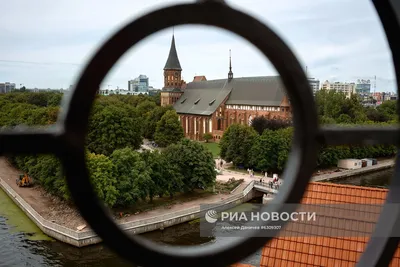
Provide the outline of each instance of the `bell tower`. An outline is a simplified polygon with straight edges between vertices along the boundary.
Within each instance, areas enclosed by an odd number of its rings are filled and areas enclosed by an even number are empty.
[[[164,68],[164,86],[162,90],[161,97],[161,106],[171,105],[175,104],[175,103],[183,93],[182,88],[184,82],[181,76],[182,70],[178,56],[175,44],[175,38],[173,33],[169,54]]]

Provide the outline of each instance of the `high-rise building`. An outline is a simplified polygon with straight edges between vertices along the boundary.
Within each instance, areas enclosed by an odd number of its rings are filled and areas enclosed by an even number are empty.
[[[309,83],[311,88],[313,92],[314,95],[320,88],[320,81],[314,78],[308,78]]]
[[[349,83],[337,82],[331,83],[327,80],[322,84],[322,88],[320,89],[331,90],[336,90],[337,92],[341,92],[345,94],[348,99],[354,92],[355,94],[355,87],[356,87],[355,83]]]
[[[149,88],[149,78],[145,75],[138,75],[140,76],[132,80],[128,81],[128,91],[132,93],[133,94],[148,94]]]
[[[362,95],[369,95],[371,92],[371,81],[369,80],[357,80],[357,82],[355,88],[356,93]]]

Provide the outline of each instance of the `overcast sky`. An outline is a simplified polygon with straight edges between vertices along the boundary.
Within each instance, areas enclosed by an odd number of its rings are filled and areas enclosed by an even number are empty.
[[[119,27],[130,20],[157,7],[182,1],[158,0],[84,0],[42,0],[38,1],[22,0],[2,1],[2,14],[0,18],[0,82],[15,82],[18,87],[22,84],[29,88],[66,88],[75,81],[83,65],[97,47]],[[324,80],[354,82],[358,79],[372,79],[377,75],[377,91],[395,91],[393,66],[389,49],[381,26],[371,1],[362,0],[232,0],[227,2],[255,16],[275,29],[295,52],[302,64],[308,67],[309,76]],[[235,77],[273,75],[277,72],[260,54],[256,49],[242,39],[222,30],[207,27],[181,26],[175,28],[176,46],[183,71],[182,76],[188,83],[196,75],[205,75],[207,79],[226,78],[228,70],[229,49],[232,49],[233,72]],[[150,78],[150,85],[161,89],[163,80],[163,70],[170,47],[172,29],[168,29],[147,39],[126,54],[109,74],[103,84],[102,88],[112,87],[127,88],[127,81],[143,73]]]

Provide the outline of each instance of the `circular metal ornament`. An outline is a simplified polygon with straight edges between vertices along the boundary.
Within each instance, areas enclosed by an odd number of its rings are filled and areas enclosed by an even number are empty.
[[[124,234],[116,224],[107,216],[104,208],[97,198],[89,181],[88,171],[86,167],[84,147],[91,107],[101,83],[108,72],[121,56],[129,49],[143,39],[159,31],[176,25],[191,24],[215,26],[235,33],[250,42],[270,60],[280,74],[283,84],[287,91],[293,111],[295,129],[291,153],[283,177],[285,184],[272,203],[278,209],[272,210],[270,206],[263,208],[262,212],[270,212],[283,210],[283,203],[298,203],[302,197],[316,164],[317,147],[317,116],[313,96],[303,69],[294,55],[285,43],[268,27],[254,18],[219,2],[207,1],[203,3],[177,5],[157,10],[141,17],[125,26],[104,43],[87,65],[80,76],[74,90],[66,104],[67,108],[61,120],[66,128],[62,138],[67,142],[66,153],[61,157],[67,178],[68,186],[78,208],[84,218],[108,246],[121,256],[141,266],[225,266],[234,263],[251,254],[273,237],[247,237],[219,247],[210,246],[177,248],[160,246],[137,236],[131,238]],[[253,223],[257,225],[275,225],[275,221],[267,223]],[[284,211],[291,211],[287,207]]]
[[[387,197],[377,223],[365,250],[358,261],[357,266],[389,266],[398,247],[400,238],[397,234],[400,227],[400,160],[399,156],[400,150],[398,148],[395,165],[395,170],[390,185]],[[384,0],[374,0],[373,3],[378,14],[387,38],[392,54],[392,58],[396,75],[397,83],[397,94],[400,94],[400,42],[398,36],[400,29],[400,6],[398,1]],[[397,112],[400,118],[400,98],[398,98],[397,103]],[[400,136],[396,136],[399,140]]]

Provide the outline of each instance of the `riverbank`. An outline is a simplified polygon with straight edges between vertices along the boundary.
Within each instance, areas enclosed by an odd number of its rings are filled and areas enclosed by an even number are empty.
[[[43,232],[56,239],[78,247],[99,243],[101,241],[93,231],[89,229],[88,225],[74,208],[54,197],[48,196],[40,186],[36,186],[31,188],[21,188],[16,185],[15,180],[19,173],[19,171],[12,167],[4,158],[0,158],[0,186],[8,195],[28,216]],[[213,204],[229,208],[231,204],[235,205],[243,203],[252,198],[251,193],[251,189],[244,192],[247,189],[240,185],[241,190],[236,190],[234,194],[216,194],[206,197],[161,208],[126,217],[119,218],[115,218],[116,223],[124,230],[137,234],[152,231],[199,218],[201,212],[200,207],[201,204]],[[76,226],[85,225],[84,229],[77,230]]]
[[[0,158],[0,184],[3,189],[11,198],[39,227],[42,231],[59,240],[77,246],[83,246],[97,243],[101,241],[94,232],[87,228],[82,231],[77,231],[76,227],[80,225],[87,225],[85,221],[81,218],[77,210],[54,197],[49,195],[41,188],[37,186],[32,188],[19,188],[15,183],[15,179],[18,175],[19,171],[10,166],[4,158]],[[115,218],[116,222],[121,225],[124,230],[131,230],[136,234],[151,231],[187,221],[192,220],[199,216],[200,212],[199,208],[200,204],[210,203],[223,205],[233,203],[236,205],[248,200],[251,196],[245,198],[249,191],[247,186],[251,181],[260,179],[260,177],[251,178],[247,175],[230,171],[226,172],[217,178],[223,181],[231,177],[238,179],[244,179],[244,183],[238,187],[233,194],[216,194],[211,196],[150,211],[137,214],[127,217]],[[347,177],[364,173],[376,171],[386,168],[391,168],[394,164],[394,160],[386,160],[376,165],[360,169],[320,175],[312,178],[312,181],[321,181],[343,177]]]
[[[311,182],[317,182],[332,181],[344,179],[354,176],[358,176],[364,174],[376,172],[392,168],[395,166],[395,160],[393,159],[383,159],[385,160],[380,160],[377,165],[374,165],[358,169],[350,170],[343,170],[339,172],[332,171],[330,172],[319,175],[314,176],[311,178]]]

